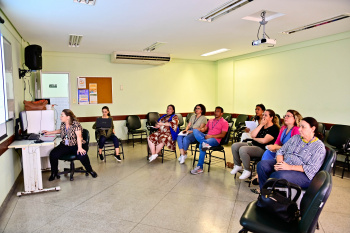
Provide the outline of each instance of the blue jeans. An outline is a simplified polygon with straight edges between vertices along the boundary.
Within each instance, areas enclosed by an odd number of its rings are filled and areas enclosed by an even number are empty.
[[[182,149],[186,151],[188,150],[190,144],[196,142],[196,137],[195,139],[194,133],[192,133],[185,136],[178,136],[177,140],[179,149]]]
[[[276,156],[276,152],[272,152],[268,150],[266,150],[263,155],[261,160],[274,160]]]
[[[286,170],[280,171],[276,171],[274,170],[274,166],[277,162],[274,160],[263,160],[258,163],[257,167],[257,171],[259,179],[259,185],[261,190],[264,184],[267,180],[269,178],[285,179],[290,182],[298,185],[303,189],[307,189],[310,184],[311,181],[307,177],[304,172]]]
[[[103,148],[106,141],[107,140],[109,139],[112,140],[115,148],[119,148],[119,141],[117,137],[113,134],[108,138],[105,138],[107,137],[101,135],[99,139],[99,149],[102,149]]]
[[[211,146],[219,146],[219,144],[215,138],[204,139],[206,135],[201,132],[197,129],[195,129],[194,128],[193,133],[196,139],[199,143],[199,148],[200,154],[197,166],[199,166],[202,170],[206,153],[205,151],[202,151],[202,143],[204,142],[210,145]]]

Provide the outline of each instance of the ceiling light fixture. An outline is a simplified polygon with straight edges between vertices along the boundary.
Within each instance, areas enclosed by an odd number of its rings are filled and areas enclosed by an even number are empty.
[[[142,50],[148,52],[149,52],[153,51],[157,48],[167,43],[168,42],[158,42],[158,41],[149,46]]]
[[[199,19],[201,21],[211,22],[217,18],[229,13],[234,10],[243,6],[250,2],[254,1],[252,0],[232,0],[225,3],[221,6],[211,11],[207,14]]]
[[[258,23],[260,23],[259,28],[257,34],[257,40],[255,40],[252,42],[252,46],[254,46],[262,44],[267,44],[272,45],[268,47],[274,47],[275,43],[276,45],[276,40],[272,39],[271,40],[267,34],[266,35],[265,29],[265,25],[269,22],[265,20],[266,11],[262,11],[261,14],[261,16],[262,20]],[[263,26],[263,30],[262,39],[259,38],[259,34],[261,26]]]
[[[231,49],[223,48],[218,50],[217,50],[200,55],[203,56],[209,56],[225,52],[230,50]]]
[[[330,23],[340,20],[345,19],[350,17],[350,13],[344,13],[344,14],[324,20],[311,24],[297,28],[281,32],[284,34],[290,34],[301,31],[309,29],[320,26]]]
[[[96,0],[73,0],[73,2],[80,3],[93,6],[94,5],[95,5]]]
[[[70,34],[69,37],[69,47],[79,47],[81,41],[83,36],[81,35],[76,35]]]

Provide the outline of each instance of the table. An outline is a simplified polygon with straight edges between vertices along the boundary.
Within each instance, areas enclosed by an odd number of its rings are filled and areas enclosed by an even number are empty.
[[[51,191],[59,191],[60,187],[58,186],[50,188],[43,188],[41,166],[41,153],[48,153],[52,149],[60,142],[56,138],[56,140],[52,142],[34,143],[34,140],[21,140],[15,141],[8,146],[8,148],[22,149],[22,160],[24,183],[24,191],[20,192],[17,192],[17,196],[44,192]]]

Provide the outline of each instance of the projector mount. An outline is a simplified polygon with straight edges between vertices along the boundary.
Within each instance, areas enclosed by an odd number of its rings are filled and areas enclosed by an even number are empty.
[[[262,20],[258,23],[260,23],[259,28],[257,34],[257,40],[254,40],[252,43],[253,46],[263,44],[269,44],[272,45],[267,47],[274,47],[275,43],[276,45],[276,40],[272,39],[266,34],[265,29],[265,25],[269,22],[265,20],[266,11],[262,11],[261,14],[261,16]],[[261,26],[263,26],[263,30],[262,39],[259,38],[259,35]]]

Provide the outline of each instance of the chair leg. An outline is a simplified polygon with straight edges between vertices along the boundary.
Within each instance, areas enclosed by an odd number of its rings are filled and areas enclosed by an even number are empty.
[[[210,172],[210,168],[212,155],[212,151],[209,150],[209,161],[208,168],[208,172]]]
[[[120,147],[122,152],[121,152],[123,156],[123,161],[125,157],[124,156],[124,152],[123,145],[120,139],[119,143],[120,141]]]
[[[197,149],[195,149],[193,160],[193,167],[194,169],[196,159],[196,155]]]
[[[104,157],[104,161],[106,164],[106,149],[104,145],[103,149]]]
[[[73,181],[74,179],[73,174],[74,176],[75,167],[74,163],[75,162],[71,161],[70,166],[70,181]]]
[[[162,164],[164,160],[164,147],[165,147],[164,145],[161,151],[162,151]]]
[[[133,149],[134,147],[134,134],[132,134],[133,144]]]

